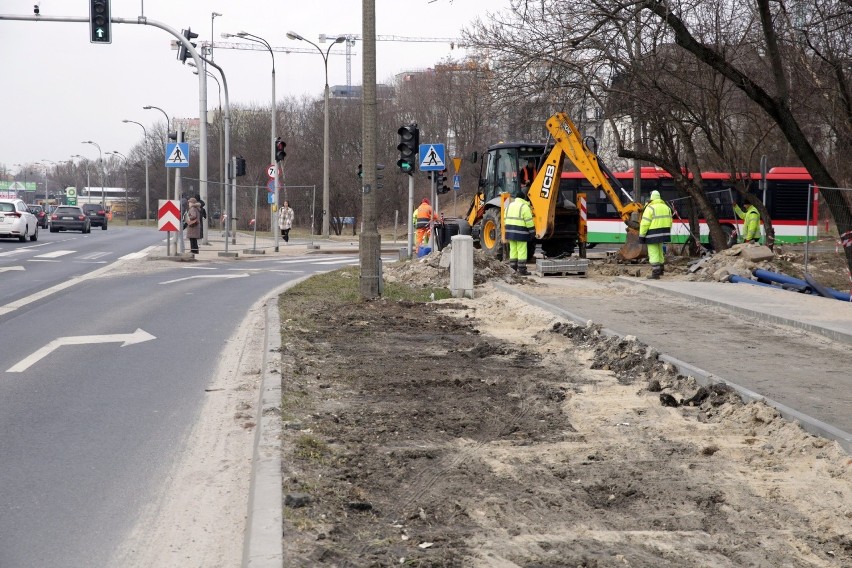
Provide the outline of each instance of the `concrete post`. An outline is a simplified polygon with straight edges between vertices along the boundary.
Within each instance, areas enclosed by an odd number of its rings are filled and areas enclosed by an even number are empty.
[[[450,290],[453,297],[464,297],[473,298],[474,279],[473,278],[473,238],[469,235],[456,235],[451,237],[451,243]]]

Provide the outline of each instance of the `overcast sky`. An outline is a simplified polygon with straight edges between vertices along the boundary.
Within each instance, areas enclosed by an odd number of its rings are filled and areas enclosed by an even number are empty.
[[[135,23],[144,8],[144,16],[179,30],[189,26],[200,35],[197,41],[210,41],[221,42],[244,41],[220,38],[222,33],[245,31],[264,38],[274,47],[309,48],[313,53],[275,53],[276,93],[278,100],[290,95],[321,96],[324,83],[323,61],[318,51],[307,43],[285,38],[291,29],[325,49],[329,45],[319,43],[319,34],[362,34],[361,0],[111,0],[112,17],[128,19],[134,23],[112,23],[112,44],[93,44],[89,42],[88,0],[43,0],[39,3],[42,16],[87,18],[86,23],[60,22],[0,21],[0,167],[16,175],[21,168],[13,165],[50,160],[61,163],[76,153],[97,160],[97,148],[80,142],[93,139],[103,150],[125,153],[143,137],[140,126],[122,123],[122,119],[138,121],[148,128],[165,119],[159,111],[142,109],[146,104],[161,107],[172,117],[198,117],[198,81],[190,67],[179,64],[171,46],[172,36],[157,27]],[[376,0],[376,34],[412,37],[460,37],[460,29],[485,13],[482,0]],[[269,52],[216,48],[213,60],[225,70],[231,104],[248,103],[270,105],[272,59]],[[385,83],[400,71],[429,68],[448,56],[460,58],[465,51],[446,43],[377,41],[377,77]],[[344,44],[333,46],[328,67],[329,85],[346,84],[346,61]],[[0,0],[0,15],[32,15],[33,0]],[[359,40],[352,48],[352,84],[362,84],[362,45]],[[211,79],[208,84],[208,109],[218,106],[218,86]],[[509,0],[486,3],[491,13]],[[213,11],[223,15],[211,20]]]

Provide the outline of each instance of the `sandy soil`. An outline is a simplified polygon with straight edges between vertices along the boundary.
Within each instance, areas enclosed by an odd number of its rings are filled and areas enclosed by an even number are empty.
[[[283,297],[289,310],[313,316],[310,328],[283,321],[285,550],[287,566],[445,566],[630,567],[852,566],[852,459],[832,443],[809,435],[762,403],[744,405],[726,389],[702,389],[657,359],[655,352],[637,341],[603,337],[594,325],[583,327],[557,322],[552,315],[500,294],[487,285],[478,288],[476,298],[416,304],[383,300],[342,302],[332,308]],[[427,261],[386,267],[386,280],[431,283],[441,277]],[[491,266],[491,278],[515,279],[500,266]]]
[[[254,305],[236,330],[220,358],[217,373],[207,388],[208,397],[199,414],[198,422],[184,442],[185,450],[176,453],[182,457],[173,467],[157,501],[150,503],[138,520],[133,531],[108,565],[126,568],[204,568],[241,566],[256,416],[255,408],[261,376],[265,327],[265,300]]]

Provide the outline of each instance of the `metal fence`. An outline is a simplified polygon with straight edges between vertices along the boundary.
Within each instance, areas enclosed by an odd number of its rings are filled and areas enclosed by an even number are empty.
[[[840,226],[852,227],[852,215],[848,215],[843,219],[835,219],[826,201],[826,196],[831,200],[835,199],[845,202],[847,206],[847,211],[852,211],[852,188],[817,188],[809,185],[808,219],[813,218],[815,209],[817,223],[815,229],[815,235],[809,226],[804,253],[804,269],[807,273],[810,259],[813,254],[836,254],[842,256],[845,265],[845,248],[852,247],[852,230],[840,235],[838,228],[838,220]],[[847,266],[847,274],[852,290],[852,275]]]

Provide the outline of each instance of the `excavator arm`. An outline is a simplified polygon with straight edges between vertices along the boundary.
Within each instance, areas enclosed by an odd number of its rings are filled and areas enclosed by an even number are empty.
[[[543,239],[553,232],[556,206],[564,158],[567,157],[597,190],[603,190],[628,228],[627,242],[619,253],[623,258],[632,259],[637,258],[643,254],[642,246],[638,242],[638,222],[636,218],[642,209],[641,204],[632,201],[629,195],[620,188],[628,202],[623,202],[595,153],[587,147],[574,123],[563,113],[556,113],[548,119],[546,125],[555,143],[540,169],[530,188],[528,195],[532,206],[535,225],[536,236]]]

